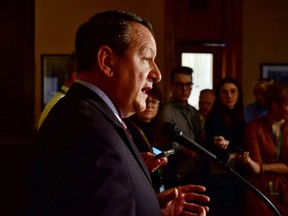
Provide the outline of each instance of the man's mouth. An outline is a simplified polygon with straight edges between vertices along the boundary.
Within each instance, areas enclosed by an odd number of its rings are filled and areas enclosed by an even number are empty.
[[[145,87],[141,89],[142,92],[146,94],[148,93],[146,92],[152,89],[153,88],[149,87]]]

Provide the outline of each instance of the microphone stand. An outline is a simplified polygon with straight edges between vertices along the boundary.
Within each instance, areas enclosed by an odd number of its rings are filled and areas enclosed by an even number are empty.
[[[228,166],[228,164],[223,162],[219,160],[216,160],[217,164],[221,166],[226,172],[230,174],[238,180],[245,185],[251,190],[263,201],[264,201],[267,206],[271,209],[275,216],[281,216],[280,212],[278,210],[272,202],[261,192],[254,186],[239,174],[234,170]]]
[[[185,135],[183,133],[178,127],[176,124],[168,123],[166,123],[163,128],[167,130],[168,131],[163,130],[165,136],[176,141],[179,140],[179,144],[184,146],[194,151],[199,151],[206,156],[211,160],[216,162],[222,168],[228,173],[232,175],[234,177],[239,181],[245,185],[250,189],[271,209],[275,216],[281,216],[280,212],[278,210],[272,202],[262,193],[254,186],[250,183],[238,173],[228,166],[228,164],[217,158],[217,156],[209,151],[199,144]]]

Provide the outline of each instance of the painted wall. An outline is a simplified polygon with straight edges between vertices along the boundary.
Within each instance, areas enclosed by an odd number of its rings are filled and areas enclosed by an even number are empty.
[[[149,19],[153,25],[158,48],[158,52],[156,62],[161,71],[164,64],[164,7],[165,0],[147,0],[143,1],[123,0],[66,0],[35,0],[35,118],[37,122],[41,112],[41,60],[40,58],[41,54],[69,54],[74,48],[74,39],[77,28],[84,22],[96,13],[105,10],[114,10],[119,9],[133,12],[142,17]]]
[[[75,33],[79,25],[84,22],[91,16],[100,11],[107,10],[121,9],[130,11],[147,18],[152,21],[154,28],[158,45],[158,56],[156,60],[161,71],[163,71],[164,67],[164,21],[165,0],[148,0],[144,1],[122,0],[63,0],[59,1],[55,0],[35,0],[35,99],[35,119],[38,120],[41,112],[41,82],[40,59],[40,54],[61,54],[70,53],[74,47],[74,39]],[[255,80],[259,78],[260,63],[288,63],[288,0],[243,0],[243,35],[242,80],[242,84],[244,96],[244,103],[247,104],[253,101],[252,89],[252,85]]]
[[[242,68],[243,72],[242,79],[242,84],[244,97],[244,101],[246,104],[252,102],[254,98],[252,94],[252,86],[254,81],[259,78],[260,72],[260,63],[288,63],[288,0],[243,0],[243,31]]]

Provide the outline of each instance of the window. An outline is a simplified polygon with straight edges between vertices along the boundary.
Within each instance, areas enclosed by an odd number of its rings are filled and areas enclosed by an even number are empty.
[[[198,109],[199,94],[202,89],[206,89],[207,88],[212,89],[213,87],[213,54],[209,53],[182,53],[181,56],[181,65],[184,66],[191,67],[193,70],[193,83],[194,83],[193,87],[192,92],[188,100],[188,103]]]

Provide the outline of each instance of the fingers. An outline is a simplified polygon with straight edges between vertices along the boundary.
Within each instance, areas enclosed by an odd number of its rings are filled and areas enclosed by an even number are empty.
[[[215,136],[214,139],[214,145],[215,145],[220,148],[224,150],[227,149],[227,148],[229,144],[229,140],[227,140],[222,136]]]
[[[161,166],[163,162],[162,163],[160,159],[155,160],[151,159],[152,160],[145,160],[145,163],[148,168],[150,172],[154,172]]]
[[[149,152],[141,152],[141,155],[144,160],[151,159],[155,156],[153,153]]]
[[[196,192],[197,193],[202,193],[206,191],[206,188],[204,186],[198,185],[189,184],[189,185],[178,186],[177,189],[184,193]]]
[[[202,206],[194,204],[185,204],[184,208],[181,214],[181,215],[186,216],[206,216],[206,214],[209,210],[210,209],[206,206]]]
[[[162,208],[168,205],[168,203],[174,200],[178,195],[178,190],[175,188],[171,188],[169,189],[168,189],[164,191],[157,194],[158,200],[161,207]]]
[[[250,159],[249,154],[249,153],[250,152],[246,151],[242,153],[239,153],[236,158],[239,162],[244,163],[248,163]]]
[[[161,162],[160,166],[164,165],[168,163],[168,158],[167,157],[163,157],[161,158],[160,159],[160,164]]]
[[[207,196],[203,194],[191,193],[187,193],[189,194],[185,194],[184,197],[186,202],[191,202],[204,203],[208,203],[210,200],[211,199]]]

